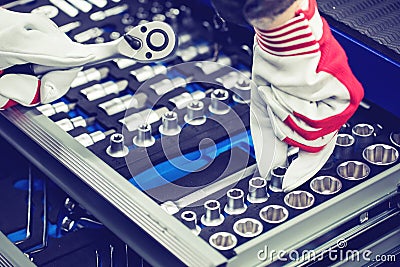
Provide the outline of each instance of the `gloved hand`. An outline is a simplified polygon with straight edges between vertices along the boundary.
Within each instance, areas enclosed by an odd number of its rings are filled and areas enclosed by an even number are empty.
[[[0,9],[0,109],[5,109],[18,103],[25,106],[32,106],[40,103],[46,103],[54,101],[64,95],[69,89],[71,83],[81,69],[81,66],[90,61],[93,57],[84,45],[72,42],[64,33],[59,30],[56,24],[46,17],[37,14],[21,13]],[[2,75],[2,70],[12,66],[26,63],[32,63],[40,65],[58,67],[68,69],[66,70],[49,72],[39,78],[35,76],[23,74],[10,74]],[[71,66],[76,68],[69,69]]]
[[[255,5],[247,5],[246,14],[256,33],[254,51],[252,77],[254,83],[251,94],[251,128],[260,175],[268,179],[273,168],[279,166],[287,166],[288,145],[299,147],[298,157],[290,164],[283,180],[283,190],[288,193],[314,176],[324,165],[334,150],[338,130],[354,113],[363,97],[363,87],[352,74],[344,51],[333,37],[326,22],[320,17],[315,0],[282,1],[262,1],[254,0]]]
[[[271,178],[271,170],[276,167],[280,166],[284,167],[288,165],[288,151],[289,147],[288,143],[292,143],[297,146],[307,146],[308,148],[299,150],[297,158],[292,161],[286,172],[283,180],[282,189],[286,192],[291,191],[306,182],[311,178],[322,168],[329,158],[335,148],[337,131],[335,131],[314,140],[306,140],[291,129],[281,120],[274,114],[271,108],[267,103],[266,98],[271,97],[265,93],[266,88],[257,86],[253,84],[252,90],[250,121],[253,140],[255,147],[254,147],[260,175],[268,180]],[[315,149],[320,151],[308,152]]]

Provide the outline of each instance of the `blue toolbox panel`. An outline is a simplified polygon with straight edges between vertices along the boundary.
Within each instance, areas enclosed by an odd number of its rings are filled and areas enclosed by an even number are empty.
[[[268,183],[258,176],[249,126],[250,79],[252,55],[252,30],[232,26],[234,34],[216,37],[212,23],[212,11],[204,1],[115,1],[67,1],[73,5],[66,8],[65,0],[37,1],[17,2],[8,8],[15,11],[44,13],[51,17],[71,39],[83,43],[100,43],[115,40],[135,26],[148,21],[164,21],[172,25],[179,39],[179,46],[175,56],[160,62],[145,64],[129,60],[116,60],[86,68],[80,72],[66,95],[55,102],[30,109],[19,107],[2,112],[0,124],[15,127],[10,132],[0,131],[6,140],[19,149],[38,169],[11,150],[26,167],[16,168],[11,162],[1,169],[0,194],[13,203],[0,203],[0,213],[9,216],[10,220],[0,219],[0,230],[39,266],[179,266],[250,266],[261,264],[256,254],[267,244],[277,250],[301,249],[320,249],[329,239],[340,235],[350,239],[350,230],[356,227],[366,227],[374,218],[386,213],[398,220],[400,120],[391,107],[388,112],[374,99],[365,99],[355,114],[340,132],[334,154],[314,178],[293,192],[285,194],[279,188],[284,169],[277,169],[273,181]],[[226,39],[216,58],[214,39]],[[353,43],[335,31],[346,47],[353,48]],[[289,160],[295,160],[297,151],[292,148]],[[19,140],[29,140],[33,143],[26,146]],[[25,139],[16,140],[23,133]],[[393,74],[399,71],[393,66]],[[275,259],[266,259],[270,264]]]

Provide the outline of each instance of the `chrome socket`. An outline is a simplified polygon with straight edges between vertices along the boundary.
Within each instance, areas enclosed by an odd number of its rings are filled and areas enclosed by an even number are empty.
[[[292,208],[297,209],[306,209],[310,207],[314,204],[315,199],[313,195],[310,193],[306,191],[292,191],[285,196],[284,201],[286,205]]]
[[[364,159],[370,163],[376,165],[384,166],[385,165],[389,165],[394,163],[398,160],[399,156],[399,152],[394,148],[391,146],[384,144],[377,144],[369,146],[368,147],[364,149],[362,154]]]
[[[152,136],[151,125],[149,124],[143,124],[138,127],[137,134],[138,135],[133,138],[133,142],[136,146],[141,147],[148,147],[152,146],[155,142],[155,138]]]
[[[354,137],[348,134],[338,134],[336,141],[336,146],[334,150],[334,157],[337,159],[347,159],[351,157],[352,155],[353,150],[355,141]]]
[[[118,133],[115,133],[110,136],[110,145],[107,147],[106,152],[108,155],[112,157],[119,158],[126,156],[129,152],[129,151],[128,147],[124,145],[124,137],[122,134]]]
[[[340,191],[342,187],[342,184],[340,180],[334,177],[330,176],[321,176],[313,179],[310,183],[310,188],[315,192],[322,195],[331,195],[336,193]]]
[[[240,236],[244,237],[249,238],[255,237],[261,234],[263,230],[263,226],[261,222],[255,219],[251,218],[244,218],[239,220],[234,223],[233,228],[234,232]]]
[[[228,232],[217,232],[210,237],[209,240],[210,245],[219,250],[229,250],[233,248],[237,245],[237,237],[232,234]]]
[[[235,84],[233,89],[234,91],[233,100],[238,103],[243,104],[245,104],[250,103],[251,93],[251,83],[250,79],[242,77],[239,77]]]
[[[188,124],[197,126],[200,125],[204,124],[206,121],[206,117],[204,114],[204,103],[201,101],[194,100],[187,105],[187,113],[184,117],[185,122]]]
[[[200,226],[198,225],[197,224],[197,216],[195,212],[191,211],[183,211],[181,215],[181,222],[189,228],[195,235],[199,235],[201,230]]]
[[[398,147],[400,147],[400,132],[392,132],[390,135],[390,139],[393,144]]]
[[[251,203],[262,203],[267,201],[269,197],[269,196],[266,189],[267,187],[267,182],[264,178],[260,177],[254,177],[249,180],[249,192],[247,196],[247,200]]]
[[[348,180],[360,180],[364,179],[369,176],[370,172],[370,170],[369,166],[364,163],[356,161],[348,161],[341,164],[337,167],[337,174],[342,178]]]
[[[72,231],[75,225],[75,221],[66,216],[67,217],[64,217],[61,223],[60,229],[64,232],[68,232]]]
[[[283,222],[288,219],[289,214],[288,210],[284,207],[279,205],[268,205],[260,210],[259,215],[262,220],[268,223],[274,224],[278,224]]]
[[[177,113],[172,111],[168,111],[162,115],[162,125],[160,125],[159,130],[159,131],[162,135],[169,136],[173,136],[177,135],[181,132],[181,128],[178,124],[178,115]]]
[[[229,93],[227,90],[223,89],[215,89],[211,94],[211,104],[209,107],[209,111],[214,114],[218,115],[222,115],[226,114],[230,111],[229,102]]]
[[[227,193],[227,204],[225,205],[224,210],[227,214],[232,215],[236,215],[244,213],[247,209],[247,205],[244,202],[244,194],[243,190],[236,188],[232,188],[234,189],[230,189]]]
[[[273,168],[271,171],[271,180],[269,185],[269,189],[274,192],[281,192],[283,191],[282,187],[284,176],[287,170],[287,168],[285,167],[280,166]]]
[[[374,139],[374,127],[371,125],[363,123],[355,125],[352,129],[352,135],[353,135],[355,139],[355,143],[357,148],[362,148],[372,143]]]
[[[206,226],[217,226],[222,224],[224,220],[224,216],[221,213],[220,205],[219,201],[215,200],[209,200],[204,203],[205,213],[201,218],[201,223]]]

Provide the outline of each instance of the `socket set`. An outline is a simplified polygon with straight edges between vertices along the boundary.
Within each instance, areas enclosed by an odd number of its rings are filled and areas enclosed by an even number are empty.
[[[385,112],[369,105],[368,109],[361,107],[347,124],[343,126],[338,136],[334,153],[322,169],[310,181],[289,193],[282,193],[282,180],[286,170],[286,166],[277,167],[272,170],[272,177],[268,182],[264,179],[255,175],[248,176],[225,189],[225,195],[219,194],[209,195],[188,207],[180,208],[172,202],[163,204],[165,209],[186,225],[194,232],[227,257],[235,257],[236,253],[233,249],[292,219],[308,210],[312,209],[383,172],[399,164],[399,143],[397,127],[399,120],[389,114],[385,114],[386,119],[372,114],[374,110],[381,114]],[[295,161],[296,153],[290,159]],[[178,199],[175,203],[179,203]]]
[[[340,129],[334,153],[323,168],[311,180],[294,191],[286,194],[281,191],[283,177],[287,166],[276,166],[270,181],[258,177],[249,127],[250,74],[252,33],[245,28],[235,37],[229,37],[232,45],[223,47],[217,59],[211,22],[213,13],[200,2],[172,1],[63,0],[39,1],[17,1],[7,8],[17,11],[42,13],[52,18],[71,39],[83,43],[100,43],[115,40],[135,26],[150,21],[164,21],[172,25],[179,39],[179,47],[174,57],[161,62],[146,64],[124,59],[104,63],[81,70],[68,93],[60,100],[31,109],[20,107],[6,110],[2,115],[74,175],[100,198],[120,213],[114,218],[107,214],[88,196],[76,193],[73,197],[117,236],[109,233],[111,240],[123,239],[116,245],[104,245],[103,250],[113,251],[116,246],[123,248],[129,246],[153,265],[217,266],[223,264],[239,266],[260,264],[256,253],[267,244],[277,250],[301,247],[299,240],[313,240],[326,234],[325,227],[346,221],[349,228],[360,224],[353,217],[378,199],[394,194],[398,181],[400,138],[400,119],[381,108],[365,100],[350,121]],[[138,235],[134,236],[119,223],[119,218],[129,230],[137,227],[167,252],[149,256],[152,249],[144,245]],[[65,217],[51,223],[74,234],[84,231],[73,218]],[[80,191],[65,185],[67,177],[48,174],[52,180],[70,194]],[[109,231],[102,227],[89,230],[101,233]],[[370,208],[371,214],[383,208],[378,205]],[[296,160],[296,151],[292,150],[289,160]],[[18,231],[23,226],[19,225],[6,233]],[[69,204],[65,203],[63,209],[68,211]],[[99,250],[94,249],[96,262]],[[314,225],[306,229],[301,225]]]

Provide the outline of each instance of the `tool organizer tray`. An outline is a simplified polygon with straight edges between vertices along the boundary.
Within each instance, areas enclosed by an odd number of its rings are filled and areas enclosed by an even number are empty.
[[[151,263],[161,264],[165,255],[173,254],[163,264],[199,266],[262,264],[256,255],[266,244],[276,250],[297,249],[343,225],[348,229],[360,223],[359,216],[369,210],[370,217],[383,207],[377,204],[387,201],[397,190],[399,166],[398,155],[400,147],[400,119],[365,99],[353,118],[340,131],[341,139],[329,161],[315,176],[314,189],[310,187],[311,180],[303,185],[290,197],[285,193],[268,190],[259,204],[249,200],[249,180],[258,178],[249,126],[249,85],[238,86],[250,77],[252,32],[247,29],[240,29],[240,36],[233,37],[234,47],[224,47],[217,63],[210,63],[214,47],[210,24],[193,10],[204,6],[196,3],[188,4],[184,1],[159,2],[155,1],[110,1],[105,8],[94,7],[90,13],[81,13],[73,19],[61,11],[53,20],[59,25],[81,20],[81,26],[66,33],[73,39],[80,33],[96,27],[102,30],[100,34],[82,42],[88,43],[103,42],[113,40],[144,20],[164,20],[174,26],[180,41],[177,55],[165,61],[145,65],[131,61],[112,61],[84,69],[79,80],[62,99],[36,109],[14,108],[4,111],[1,115],[43,149],[45,154],[66,168],[69,172],[51,172],[55,167],[48,166],[47,174],[59,186],[83,205],[108,228]],[[150,123],[154,144],[144,147],[133,142],[139,135],[139,128],[130,129],[120,121],[145,110],[164,111]],[[175,112],[181,131],[176,135],[167,136],[159,132],[166,109]],[[188,114],[186,105],[197,100],[204,104],[203,114],[207,118],[203,124],[190,124],[185,118]],[[119,133],[128,152],[124,157],[116,157],[106,151],[112,146],[109,140]],[[228,190],[234,196],[243,197],[243,204],[248,207],[230,216],[226,208]],[[99,22],[91,20],[89,15],[95,12],[122,6],[126,9]],[[204,203],[214,201],[221,211],[214,226],[206,217]],[[141,239],[154,241],[168,252],[150,256],[149,246],[144,246]],[[75,194],[80,191],[66,183],[73,175],[91,194]],[[12,10],[29,12],[41,5],[49,5],[48,1],[37,1],[31,4],[16,7]],[[103,86],[91,102],[83,92],[100,84]],[[105,201],[118,212],[110,216],[96,205]],[[103,103],[128,97],[128,105],[119,100],[112,107],[118,106],[119,112],[113,112]],[[183,84],[166,89],[160,81],[185,80]],[[142,93],[147,97],[138,106],[130,100]],[[108,82],[114,91],[105,95],[101,92]],[[138,229],[144,236],[131,236],[129,229]],[[227,99],[214,101],[219,89]],[[115,89],[119,81],[127,81],[126,87]],[[211,11],[207,9],[203,15],[208,19]],[[11,137],[7,136],[11,143],[19,143]],[[295,160],[295,151],[290,155],[290,160]],[[67,130],[59,125],[72,128]]]

